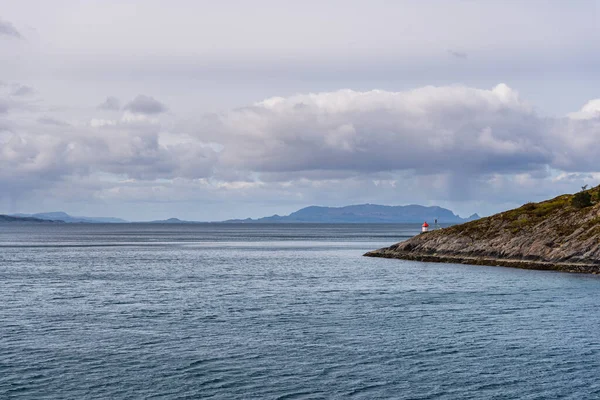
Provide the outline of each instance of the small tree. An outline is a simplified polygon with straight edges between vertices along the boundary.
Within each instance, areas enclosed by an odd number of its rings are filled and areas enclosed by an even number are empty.
[[[591,200],[591,196],[588,191],[583,191],[575,194],[571,200],[571,205],[576,208],[580,209],[591,206],[592,205]]]

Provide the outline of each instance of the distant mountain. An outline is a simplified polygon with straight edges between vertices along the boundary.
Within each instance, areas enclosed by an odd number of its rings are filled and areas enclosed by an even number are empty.
[[[419,205],[391,206],[368,204],[340,207],[328,207],[312,206],[301,209],[286,216],[275,215],[257,219],[238,219],[222,221],[228,223],[420,223],[426,221],[432,224],[436,218],[439,223],[460,223],[475,220],[480,218],[476,213],[467,218],[461,218],[450,210],[435,206],[428,207]],[[72,216],[64,212],[47,212],[47,213],[3,215],[4,218],[16,218],[20,221],[30,220],[56,221],[68,223],[129,223],[124,219],[109,217],[96,217]],[[165,220],[159,220],[144,222],[152,224],[178,224],[195,223],[195,221],[187,221],[176,218],[170,218]]]
[[[145,222],[145,223],[158,224],[176,224],[193,223],[195,223],[191,221],[187,221],[181,220],[177,218],[168,218],[170,219],[162,220],[158,220]]]
[[[439,223],[460,223],[475,220],[480,218],[476,213],[467,218],[462,218],[447,209],[435,206],[428,207],[419,205],[391,206],[368,204],[340,207],[330,207],[310,206],[297,211],[287,216],[275,215],[257,219],[242,219],[223,221],[231,223],[419,223],[424,221],[433,222],[436,218]]]
[[[0,214],[0,223],[6,223],[4,222],[13,223],[64,223],[64,221],[58,220],[49,220],[37,218],[29,217],[20,217],[5,215]]]
[[[104,217],[94,217],[72,216],[64,212],[49,212],[47,213],[25,214],[13,214],[12,217],[18,217],[35,218],[45,220],[58,220],[63,221],[67,223],[124,223],[129,222],[120,218]]]

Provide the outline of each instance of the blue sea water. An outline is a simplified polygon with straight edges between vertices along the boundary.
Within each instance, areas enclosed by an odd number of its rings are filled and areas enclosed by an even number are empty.
[[[474,399],[600,399],[600,279],[596,276],[476,266],[425,263],[361,257],[364,252],[405,239],[418,231],[418,225],[142,225],[0,225],[0,399],[315,399],[319,398]]]

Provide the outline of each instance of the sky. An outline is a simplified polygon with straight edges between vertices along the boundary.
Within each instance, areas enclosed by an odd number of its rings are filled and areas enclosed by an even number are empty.
[[[142,1],[0,0],[0,213],[64,211],[74,215],[113,216],[133,220],[176,218],[205,221],[287,214],[308,205],[338,206],[367,203],[394,205],[416,204],[444,206],[465,217],[475,212],[486,215],[600,183],[600,1],[402,1],[306,0],[301,2],[266,0],[242,1]]]

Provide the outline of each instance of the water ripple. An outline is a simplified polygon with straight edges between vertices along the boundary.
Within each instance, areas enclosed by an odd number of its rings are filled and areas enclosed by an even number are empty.
[[[175,226],[124,225],[25,227],[3,226],[0,234],[0,399],[127,399],[131,398],[296,399],[338,398],[461,399],[591,399],[600,398],[600,344],[597,333],[600,316],[596,301],[600,278],[489,267],[419,263],[360,257],[366,251],[410,235],[418,227],[386,225],[260,226],[211,225]]]

